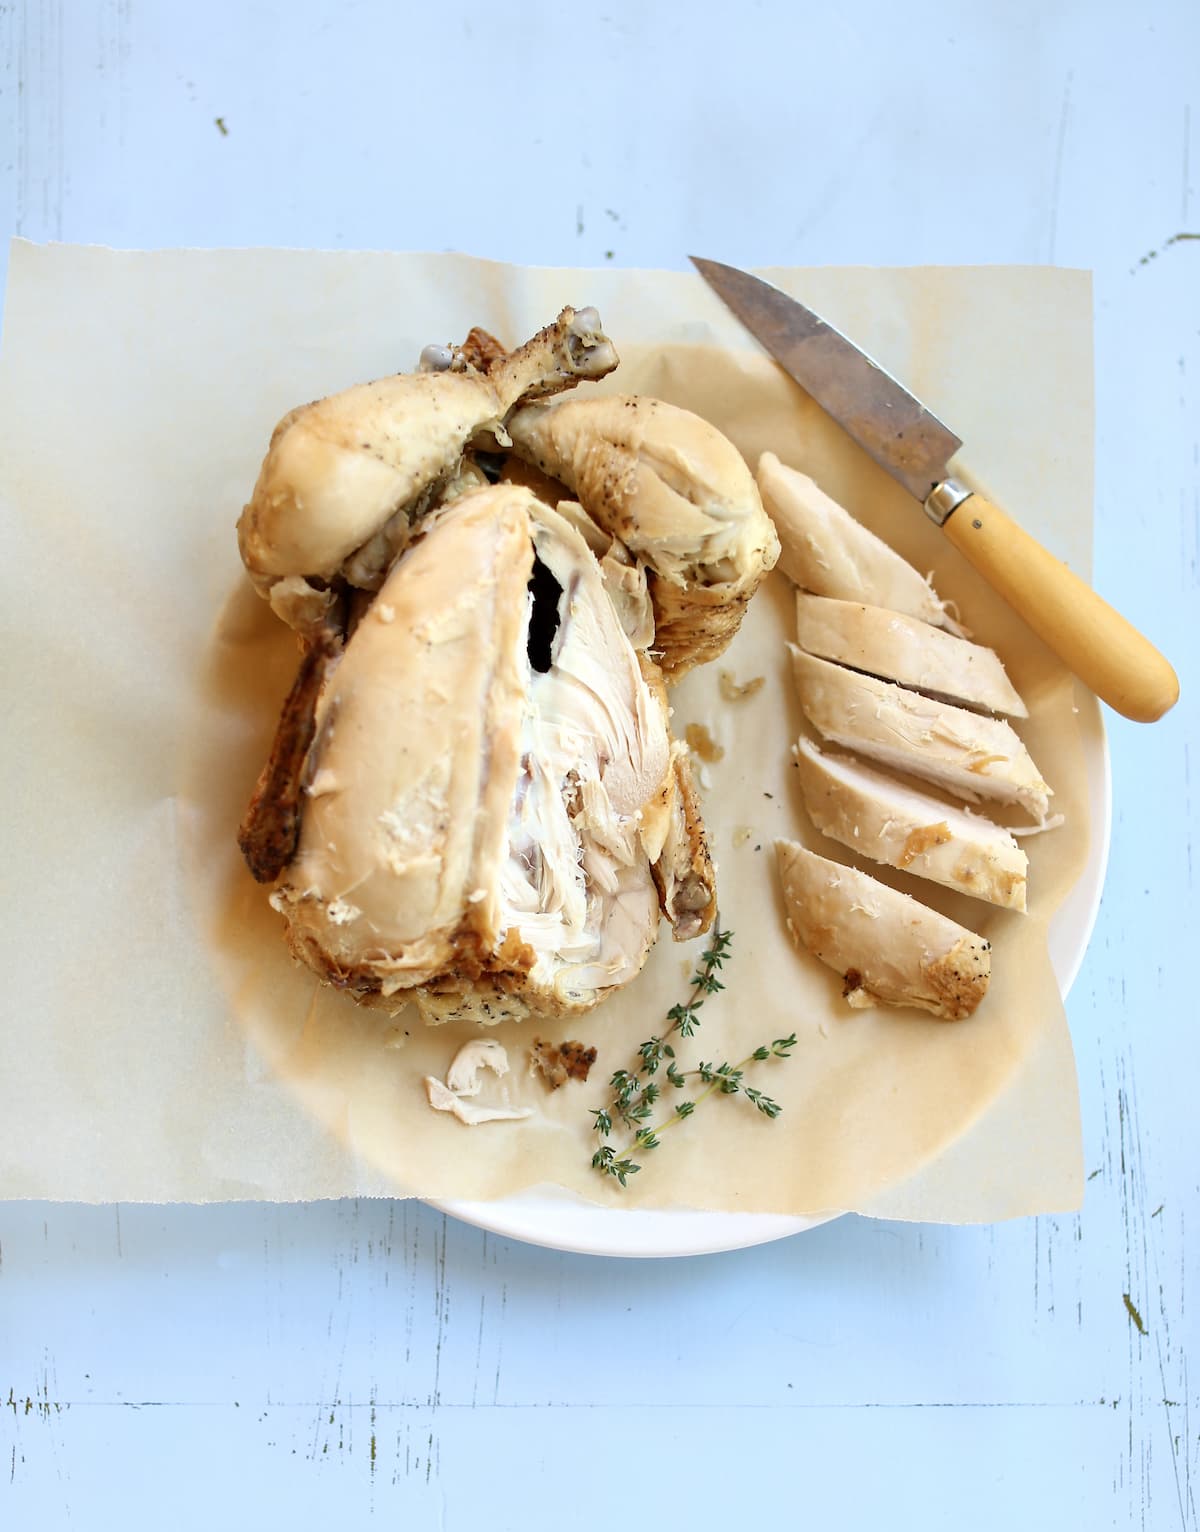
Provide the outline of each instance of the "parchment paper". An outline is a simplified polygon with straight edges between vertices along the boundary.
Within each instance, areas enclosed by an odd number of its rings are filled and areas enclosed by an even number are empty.
[[[1047,953],[1046,925],[1084,864],[1089,837],[1079,717],[1094,724],[1095,705],[903,496],[763,356],[695,277],[660,272],[522,270],[460,257],[265,251],[127,253],[14,244],[0,368],[0,494],[3,512],[10,816],[5,874],[8,984],[0,1029],[0,1196],[107,1200],[301,1199],[358,1194],[494,1197],[553,1181],[604,1203],[795,1212],[854,1209],[922,1219],[980,1220],[1077,1205],[1083,1190],[1077,1098],[1069,1035]],[[361,1010],[289,963],[278,918],[242,867],[232,837],[296,664],[293,640],[242,580],[233,529],[276,419],[295,403],[414,363],[421,346],[481,323],[512,343],[533,332],[565,302],[597,304],[624,360],[610,387],[655,393],[706,414],[754,461],[765,447],[807,471],[935,580],[981,641],[997,646],[1032,711],[1021,731],[1066,816],[1065,828],[1030,841],[1030,915],[998,911],[898,873],[878,874],[992,938],[993,987],[973,1020],[949,1026],[910,1011],[849,1012],[836,977],[789,944],[778,896],[771,842],[783,834],[842,858],[807,825],[787,754],[802,722],[789,688],[784,643],[793,627],[790,587],[773,576],[727,655],[675,691],[676,726],[702,719],[726,752],[708,771],[705,809],[719,866],[723,918],[736,932],[727,992],[709,1004],[689,1062],[743,1055],[759,1041],[797,1031],[795,1056],[755,1077],[786,1109],[772,1124],[738,1100],[711,1102],[671,1135],[625,1192],[590,1171],[589,1108],[685,989],[696,952],[662,939],[638,983],[583,1020],[502,1028],[514,1073],[486,1094],[536,1108],[529,1122],[467,1129],[425,1106],[421,1076],[443,1073],[463,1033]],[[1091,517],[1090,287],[1086,275],[1046,269],[836,270],[766,272],[868,346],[965,437],[962,466],[1079,570],[1089,570]],[[524,1070],[533,1033],[597,1044],[593,1081],[551,1094]],[[717,669],[767,678],[756,697],[730,705],[719,699]]]

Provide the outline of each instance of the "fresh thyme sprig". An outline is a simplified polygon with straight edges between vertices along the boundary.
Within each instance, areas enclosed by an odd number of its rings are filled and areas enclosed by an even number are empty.
[[[617,1070],[610,1079],[612,1098],[606,1106],[592,1111],[595,1131],[605,1140],[613,1135],[617,1122],[631,1131],[632,1137],[621,1151],[606,1142],[593,1154],[592,1165],[599,1173],[614,1177],[622,1186],[643,1167],[632,1157],[658,1147],[663,1133],[690,1117],[699,1105],[712,1094],[734,1095],[740,1093],[769,1119],[777,1118],[783,1107],[759,1089],[744,1084],[745,1071],[751,1063],[788,1057],[796,1044],[796,1034],[761,1045],[737,1064],[700,1062],[694,1069],[680,1070],[670,1037],[691,1038],[700,1026],[699,1012],[706,998],[725,989],[719,974],[732,949],[733,932],[720,930],[719,920],[710,943],[694,972],[690,998],[667,1011],[668,1028],[639,1045],[637,1068]],[[670,1115],[658,1124],[648,1124],[664,1088],[653,1078],[665,1064],[666,1086],[681,1091],[689,1080],[698,1080],[704,1087],[694,1098],[679,1100]]]

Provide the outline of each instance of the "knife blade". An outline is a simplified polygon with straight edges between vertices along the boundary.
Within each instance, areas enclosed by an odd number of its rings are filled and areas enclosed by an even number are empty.
[[[689,257],[719,297],[805,391],[918,500],[924,502],[936,483],[946,477],[948,461],[963,441],[907,391],[881,365],[808,308],[757,277],[720,263]]]
[[[1087,686],[1123,715],[1146,723],[1162,716],[1178,700],[1179,684],[1172,666],[1142,634],[996,505],[952,476],[948,463],[963,442],[875,360],[810,309],[758,277],[721,263],[693,256],[691,261],[707,284],[791,377],[882,467],[921,504],[932,521]]]

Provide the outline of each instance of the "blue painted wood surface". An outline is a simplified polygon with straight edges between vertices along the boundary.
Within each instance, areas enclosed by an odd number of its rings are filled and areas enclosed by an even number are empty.
[[[1115,802],[1111,870],[1094,940],[1068,1007],[1079,1064],[1089,1182],[1082,1214],[967,1231],[844,1220],[772,1247],[679,1263],[594,1261],[499,1241],[416,1205],[374,1203],[186,1208],[0,1207],[0,1527],[310,1527],[381,1522],[424,1528],[547,1528],[668,1519],[707,1528],[769,1515],[781,1526],[1196,1528],[1200,1387],[1187,1370],[1196,1338],[1198,1171],[1196,944],[1200,377],[1200,14],[1194,4],[867,4],[822,8],[770,3],[358,4],[32,0],[0,9],[0,218],[11,233],[121,245],[241,244],[465,250],[522,262],[682,266],[691,248],[740,263],[1054,262],[1095,268],[1097,441],[1096,583],[1177,662],[1184,700],[1150,729],[1109,716]]]

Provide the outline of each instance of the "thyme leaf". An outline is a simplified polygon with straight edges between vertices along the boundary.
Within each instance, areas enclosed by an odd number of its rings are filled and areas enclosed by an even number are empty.
[[[751,1064],[789,1058],[797,1040],[795,1033],[760,1045],[738,1063],[701,1061],[693,1070],[680,1069],[670,1037],[692,1038],[702,1022],[699,1013],[707,998],[718,994],[726,987],[718,975],[732,951],[733,932],[720,929],[719,916],[709,945],[702,955],[691,980],[691,992],[686,1001],[673,1005],[666,1013],[667,1027],[663,1034],[650,1037],[637,1050],[639,1063],[633,1070],[619,1069],[610,1077],[611,1099],[604,1107],[592,1110],[595,1131],[603,1140],[613,1136],[615,1122],[620,1122],[633,1136],[621,1151],[607,1141],[593,1153],[591,1164],[599,1173],[614,1178],[622,1186],[643,1167],[634,1157],[659,1147],[662,1134],[691,1116],[710,1094],[743,1095],[756,1110],[773,1121],[782,1112],[781,1104],[758,1088],[745,1084],[745,1071]],[[653,1079],[665,1062],[665,1084],[681,1091],[689,1080],[697,1081],[704,1087],[690,1099],[677,1100],[669,1116],[657,1124],[650,1122],[655,1104],[662,1094],[663,1086]]]

